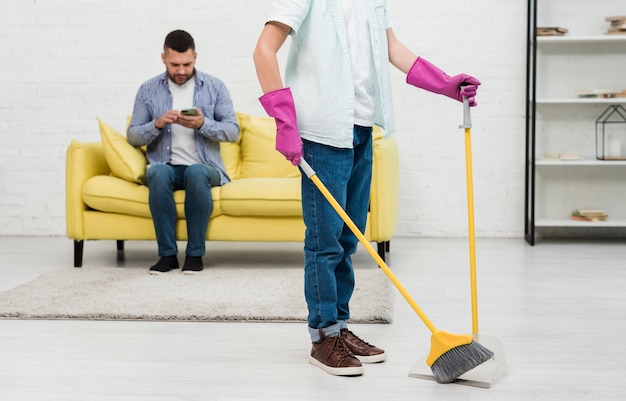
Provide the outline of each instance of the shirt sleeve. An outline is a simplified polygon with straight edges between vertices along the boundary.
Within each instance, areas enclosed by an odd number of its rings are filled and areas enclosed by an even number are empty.
[[[274,21],[282,23],[288,26],[292,29],[292,33],[296,33],[299,29],[310,10],[312,0],[274,0],[272,3],[270,12],[265,23]]]
[[[155,126],[155,120],[159,117],[153,115],[153,112],[145,98],[149,96],[149,93],[154,93],[154,86],[157,85],[157,81],[153,79],[142,84],[136,95],[133,108],[131,120],[127,129],[127,139],[130,144],[137,147],[149,144],[162,133]],[[152,96],[154,99],[158,96]]]

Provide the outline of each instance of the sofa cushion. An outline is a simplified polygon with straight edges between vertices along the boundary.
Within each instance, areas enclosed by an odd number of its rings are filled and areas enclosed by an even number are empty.
[[[98,120],[105,158],[113,175],[131,182],[142,183],[145,179],[147,160],[144,153],[139,149],[134,147],[128,143],[127,138],[116,131],[98,118]]]
[[[149,191],[147,186],[134,183],[121,178],[110,176],[100,175],[89,178],[84,184],[82,190],[82,198],[84,203],[92,209],[105,212],[151,218],[151,214],[148,202],[148,195]],[[184,219],[184,203],[185,195],[184,191],[180,190],[174,192],[174,198],[176,205],[178,219]],[[220,202],[219,200],[221,187],[215,187],[212,189],[213,201],[213,211],[211,215],[212,218],[221,214]]]
[[[267,177],[300,177],[299,169],[286,160],[285,157],[275,150],[276,125],[273,118],[261,117],[243,114],[239,114],[240,132],[241,163],[238,178]]]
[[[275,217],[302,216],[301,197],[301,178],[262,178],[254,177],[235,180],[223,186],[219,196],[223,215],[236,216],[271,216]]]

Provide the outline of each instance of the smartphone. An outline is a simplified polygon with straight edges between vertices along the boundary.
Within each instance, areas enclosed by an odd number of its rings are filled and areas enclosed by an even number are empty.
[[[197,108],[193,107],[195,108],[190,108],[181,110],[181,114],[188,116],[193,116],[197,114]]]

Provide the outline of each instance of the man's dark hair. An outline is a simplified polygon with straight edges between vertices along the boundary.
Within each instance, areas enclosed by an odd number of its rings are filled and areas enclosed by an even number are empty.
[[[180,53],[183,53],[190,49],[195,50],[195,45],[193,37],[185,31],[181,30],[176,30],[171,32],[166,36],[164,44],[164,50],[168,48]]]

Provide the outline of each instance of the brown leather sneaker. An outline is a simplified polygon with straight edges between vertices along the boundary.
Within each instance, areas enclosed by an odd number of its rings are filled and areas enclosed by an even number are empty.
[[[366,342],[361,339],[349,330],[347,329],[342,329],[340,334],[345,343],[353,354],[363,363],[376,363],[384,361],[386,357],[385,351]]]
[[[332,375],[345,376],[358,376],[363,374],[363,368],[359,360],[351,352],[341,336],[325,337],[320,343],[312,343],[312,348],[309,362],[314,365],[319,367],[326,372]]]

